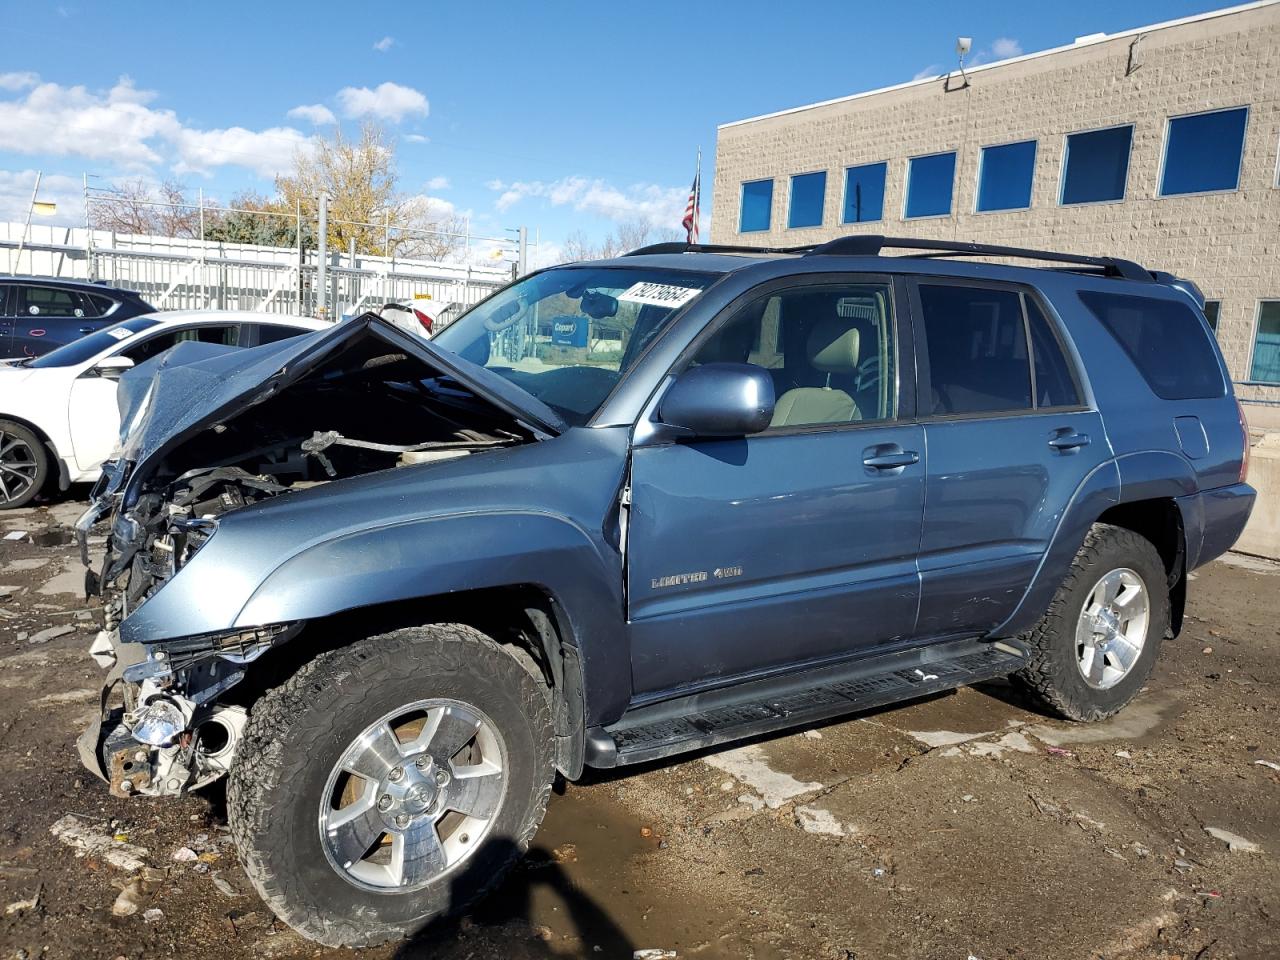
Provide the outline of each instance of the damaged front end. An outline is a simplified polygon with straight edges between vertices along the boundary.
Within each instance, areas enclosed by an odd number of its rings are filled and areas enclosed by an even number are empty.
[[[459,360],[370,316],[268,347],[230,352],[201,343],[184,344],[126,374],[120,384],[121,422],[127,425],[117,459],[105,464],[89,507],[76,524],[89,595],[102,598],[105,625],[89,652],[108,672],[97,719],[78,741],[83,762],[119,796],[174,795],[205,785],[226,773],[245,725],[250,699],[236,695],[255,660],[303,631],[303,622],[240,623],[239,614],[269,560],[289,557],[288,544],[255,545],[229,560],[198,562],[224,524],[316,488],[387,469],[427,469],[434,463],[535,441],[564,427],[548,408],[518,409],[505,383],[494,384]],[[107,531],[96,570],[91,553],[104,526]],[[167,599],[139,615],[162,590]]]

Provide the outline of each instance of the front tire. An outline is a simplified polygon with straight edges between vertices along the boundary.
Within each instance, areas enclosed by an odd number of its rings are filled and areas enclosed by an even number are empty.
[[[554,773],[552,720],[545,689],[516,659],[488,637],[463,625],[443,624],[394,631],[319,656],[255,703],[229,777],[228,800],[230,827],[247,874],[270,909],[302,935],[329,946],[367,946],[409,936],[434,919],[463,909],[493,886],[526,848],[543,817]]]
[[[1070,720],[1097,721],[1115,714],[1136,696],[1152,671],[1170,622],[1170,596],[1165,566],[1152,543],[1132,530],[1105,524],[1094,524],[1042,620],[1021,639],[1030,652],[1029,664],[1014,676],[1046,707]]]
[[[0,419],[0,510],[18,508],[26,505],[37,496],[44,487],[49,477],[50,461],[46,447],[31,430],[19,423]]]

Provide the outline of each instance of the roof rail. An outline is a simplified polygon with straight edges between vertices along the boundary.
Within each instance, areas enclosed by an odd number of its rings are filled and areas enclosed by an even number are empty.
[[[806,255],[854,255],[877,256],[884,248],[899,249],[915,249],[932,251],[931,256],[993,256],[1066,263],[1101,268],[1106,275],[1132,280],[1151,282],[1153,278],[1150,272],[1137,263],[1119,258],[1090,256],[1032,249],[961,241],[932,240],[917,238],[889,238],[881,235],[866,234],[841,237],[815,246],[807,250]]]
[[[624,256],[683,253],[736,253],[799,254],[807,256],[879,256],[886,248],[928,251],[920,255],[927,257],[988,256],[1035,260],[1098,268],[1104,275],[1152,283],[1153,275],[1138,263],[1119,258],[1091,256],[962,241],[932,240],[917,238],[892,238],[875,234],[856,234],[821,243],[782,247],[736,245],[694,244],[676,241],[648,245],[628,252]]]
[[[743,245],[695,244],[679,241],[669,241],[649,245],[627,252],[622,256],[633,256],[681,253],[801,253],[811,250],[813,245],[782,247],[766,247]]]

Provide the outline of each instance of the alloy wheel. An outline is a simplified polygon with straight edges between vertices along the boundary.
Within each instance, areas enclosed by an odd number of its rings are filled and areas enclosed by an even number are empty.
[[[15,501],[27,494],[36,482],[39,471],[39,462],[35,452],[25,440],[13,434],[0,430],[0,499],[7,503]]]
[[[1150,619],[1150,601],[1145,583],[1135,571],[1129,568],[1118,568],[1105,574],[1090,592],[1078,620],[1075,640],[1078,667],[1086,683],[1097,690],[1110,688],[1127,676],[1140,656],[1146,641]]]

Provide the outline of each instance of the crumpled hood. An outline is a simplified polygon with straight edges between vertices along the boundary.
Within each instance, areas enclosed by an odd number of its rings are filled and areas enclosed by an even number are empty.
[[[121,417],[121,461],[132,463],[135,476],[144,472],[143,464],[206,426],[264,400],[300,378],[339,349],[359,337],[372,334],[405,353],[423,361],[435,374],[448,376],[537,431],[550,434],[561,433],[567,426],[553,410],[493,373],[423,339],[409,335],[370,312],[327,329],[255,348],[241,349],[196,342],[184,342],[122,375],[117,395]]]

